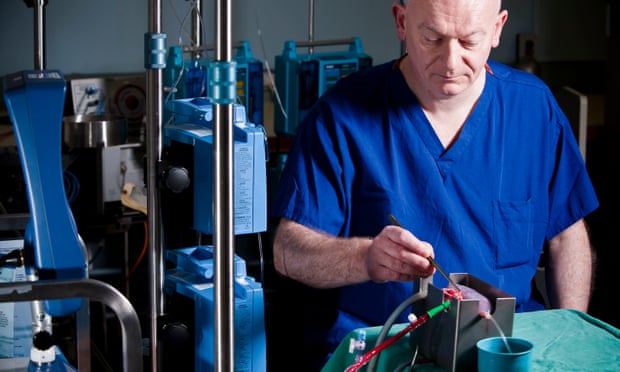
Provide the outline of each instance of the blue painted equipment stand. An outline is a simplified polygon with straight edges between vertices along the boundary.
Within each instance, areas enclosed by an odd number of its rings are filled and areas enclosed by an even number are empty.
[[[61,161],[61,143],[62,119],[66,89],[66,83],[61,72],[53,70],[25,71],[5,76],[3,82],[5,101],[12,123],[26,185],[30,216],[24,243],[26,258],[35,261],[26,263],[27,268],[33,264],[39,279],[81,279],[87,276],[85,253],[80,241],[74,219],[66,198]],[[44,302],[45,311],[52,316],[63,316],[77,311],[81,307],[82,299],[49,300]]]

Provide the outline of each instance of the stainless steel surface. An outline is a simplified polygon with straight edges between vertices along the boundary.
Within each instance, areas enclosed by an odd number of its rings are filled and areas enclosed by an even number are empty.
[[[216,122],[214,139],[215,181],[214,187],[215,193],[214,203],[215,217],[215,232],[214,236],[215,248],[215,274],[214,278],[215,292],[215,371],[234,371],[234,264],[233,200],[232,184],[233,166],[232,156],[233,134],[231,125],[233,116],[232,105],[216,105]]]
[[[233,199],[233,108],[232,104],[215,104],[214,145],[214,217],[215,273],[214,280],[215,310],[214,370],[217,372],[234,371],[234,260]],[[231,23],[231,0],[217,0],[216,5],[216,62],[232,62]]]
[[[96,148],[120,145],[126,143],[127,139],[127,122],[123,117],[114,115],[81,115],[67,116],[63,118],[63,127],[62,131],[63,143],[67,146],[75,148]]]
[[[323,46],[345,45],[353,43],[355,39],[353,38],[346,38],[342,39],[332,39],[324,40],[302,41],[296,41],[295,43],[297,47]]]
[[[146,81],[147,103],[146,115],[147,177],[146,184],[148,192],[147,201],[148,242],[149,282],[150,314],[150,347],[151,371],[161,371],[162,359],[160,351],[160,331],[159,324],[160,318],[165,313],[163,297],[164,270],[163,241],[160,236],[161,218],[159,206],[159,196],[158,171],[161,160],[163,142],[162,135],[163,93],[163,74],[162,69],[152,68],[147,68]],[[162,28],[161,0],[149,0],[148,7],[148,33],[161,34]]]
[[[83,301],[82,306],[75,316],[76,328],[76,346],[78,359],[77,362],[77,370],[80,372],[90,372],[92,363],[91,347],[90,316],[90,301]]]
[[[500,332],[490,319],[484,318],[479,309],[480,300],[469,298],[460,299],[452,298],[452,303],[449,309],[438,314],[427,322],[424,327],[420,327],[411,333],[410,340],[412,348],[418,345],[420,349],[420,353],[434,361],[441,367],[448,371],[467,371],[476,369],[476,342],[482,338],[500,336]],[[456,283],[474,290],[488,299],[493,307],[491,315],[502,331],[507,336],[512,335],[515,304],[515,297],[508,294],[469,274],[463,273],[454,273],[450,275]],[[414,313],[420,313],[440,304],[446,299],[444,291],[431,283],[427,283],[428,293],[426,301],[422,304],[417,303],[413,305]]]
[[[46,1],[44,0],[35,0],[33,4],[34,14],[33,20],[34,30],[34,70],[45,70],[45,11],[44,9]]]
[[[204,44],[202,45],[183,45],[181,50],[185,53],[193,53],[205,51],[213,51],[218,47],[214,44]],[[243,44],[239,41],[232,44],[233,49],[240,48]]]
[[[0,302],[15,302],[45,300],[69,298],[85,298],[105,304],[115,313],[121,327],[121,336],[123,359],[123,371],[128,372],[142,371],[142,342],[139,318],[131,304],[121,293],[109,284],[97,280],[87,279],[81,280],[55,280],[0,283]]]
[[[191,45],[198,46],[202,44],[202,31],[201,33],[202,25],[202,0],[196,0],[192,9],[192,15],[191,38]],[[201,57],[200,50],[196,50],[193,55],[193,58],[198,59]]]
[[[314,0],[309,0],[309,14],[308,35],[308,41],[311,43],[315,42],[314,41],[314,25],[315,7]],[[309,53],[312,54],[314,50],[312,43],[309,48]]]
[[[443,269],[431,256],[426,257],[428,260],[435,269],[446,279],[447,279],[450,284],[458,291],[461,291],[456,283]]]

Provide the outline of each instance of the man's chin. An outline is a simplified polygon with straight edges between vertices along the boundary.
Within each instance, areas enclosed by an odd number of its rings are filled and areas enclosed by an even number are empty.
[[[460,84],[445,84],[441,86],[440,86],[438,90],[437,89],[438,96],[448,98],[452,97],[457,96],[462,93],[466,90],[466,87]]]

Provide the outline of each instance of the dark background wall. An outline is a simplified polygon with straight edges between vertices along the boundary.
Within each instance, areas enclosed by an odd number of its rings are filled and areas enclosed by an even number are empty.
[[[148,1],[124,0],[50,0],[46,6],[46,43],[47,67],[59,69],[66,74],[128,72],[143,71],[143,36],[147,29]],[[505,28],[501,46],[493,54],[493,58],[510,64],[516,61],[516,35],[520,33],[538,34],[537,57],[542,61],[579,61],[604,59],[606,52],[605,34],[606,0],[591,0],[587,2],[576,0],[504,0],[503,5],[509,12],[509,21]],[[358,36],[362,39],[365,51],[379,63],[398,56],[400,48],[394,29],[390,7],[392,0],[316,0],[314,4],[314,40],[321,40]],[[268,0],[239,0],[232,3],[232,36],[234,40],[249,40],[256,57],[274,65],[274,55],[281,53],[284,40],[308,40],[310,1]],[[33,13],[22,0],[1,0],[0,8],[0,75],[32,67]],[[162,4],[163,31],[168,37],[168,45],[189,44],[188,28],[191,23],[187,15],[191,1],[179,0],[164,0]],[[209,43],[214,41],[214,0],[203,0],[204,42]]]

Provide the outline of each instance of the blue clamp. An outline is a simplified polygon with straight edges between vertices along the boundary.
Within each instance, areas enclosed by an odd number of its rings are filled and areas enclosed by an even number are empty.
[[[144,67],[147,69],[162,69],[166,67],[166,34],[162,33],[145,33],[144,40]]]
[[[208,95],[212,100],[214,104],[231,104],[235,103],[237,97],[236,90],[236,62],[233,61],[229,62],[214,62],[209,65],[209,76]]]

